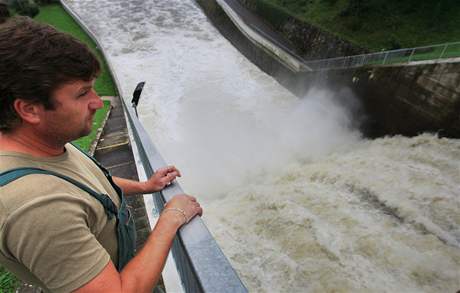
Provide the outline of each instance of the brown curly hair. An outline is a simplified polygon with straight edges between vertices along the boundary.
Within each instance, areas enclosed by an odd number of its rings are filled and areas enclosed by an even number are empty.
[[[14,109],[13,102],[18,98],[42,104],[46,109],[54,109],[51,93],[64,83],[79,80],[89,81],[97,77],[100,71],[100,64],[96,57],[87,46],[68,34],[60,32],[48,25],[36,22],[27,17],[14,17],[0,25],[0,132],[8,132],[22,122]]]

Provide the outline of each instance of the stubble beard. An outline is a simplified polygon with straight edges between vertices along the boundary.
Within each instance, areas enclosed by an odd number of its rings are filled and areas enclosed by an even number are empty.
[[[48,130],[45,135],[48,141],[54,144],[59,145],[65,145],[65,144],[78,139],[87,135],[91,133],[92,119],[91,117],[90,122],[88,122],[80,129],[65,129],[65,125],[64,127],[55,126]]]

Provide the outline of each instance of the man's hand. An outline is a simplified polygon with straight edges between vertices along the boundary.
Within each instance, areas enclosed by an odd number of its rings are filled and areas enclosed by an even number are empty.
[[[157,170],[148,180],[144,182],[140,182],[136,181],[113,176],[114,181],[123,191],[125,195],[129,196],[135,194],[142,194],[156,192],[161,190],[172,182],[177,177],[181,177],[180,171],[173,166],[166,166],[168,167],[163,167]]]
[[[177,177],[181,177],[180,171],[174,166],[166,166],[168,167],[163,167],[159,169],[146,181],[142,183],[143,185],[144,193],[156,192],[161,190],[172,182]]]
[[[172,197],[166,204],[164,208],[163,212],[161,216],[165,216],[163,214],[168,212],[172,212],[176,215],[176,219],[179,218],[181,225],[188,223],[191,219],[197,215],[202,216],[203,211],[202,208],[195,197],[189,195],[183,194],[179,194]]]

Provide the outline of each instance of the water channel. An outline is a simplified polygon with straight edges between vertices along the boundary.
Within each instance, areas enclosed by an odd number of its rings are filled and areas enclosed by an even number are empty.
[[[336,100],[337,93],[316,87],[301,99],[297,98],[252,64],[216,31],[192,0],[147,1],[101,0],[67,0],[69,4],[97,35],[107,52],[121,83],[123,95],[129,99],[137,82],[147,81],[138,112],[153,141],[167,161],[179,167],[184,175],[179,181],[187,192],[197,196],[205,207],[205,221],[225,253],[251,292],[456,292],[460,287],[460,140],[440,139],[430,133],[411,138],[397,136],[370,140],[366,139],[355,129],[350,109],[344,106],[356,104],[351,93],[344,89],[347,104]]]

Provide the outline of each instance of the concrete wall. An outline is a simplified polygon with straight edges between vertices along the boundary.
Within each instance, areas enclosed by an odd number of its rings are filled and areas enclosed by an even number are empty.
[[[331,71],[327,72],[328,84],[332,87],[336,85],[350,87],[359,98],[368,117],[366,125],[369,135],[374,136],[400,134],[412,136],[422,132],[439,132],[440,135],[460,138],[460,62],[453,63],[425,64],[425,65],[372,67],[349,70]]]
[[[237,0],[246,7],[269,22],[275,30],[279,32],[294,45],[299,54],[307,60],[314,59],[319,59],[363,54],[368,52],[366,49],[354,44],[328,32],[324,31],[313,25],[309,24],[289,15],[279,23],[274,23],[269,20],[264,13],[258,6],[258,0]]]
[[[218,30],[244,55],[261,69],[273,76],[284,86],[299,97],[303,97],[312,86],[326,87],[335,91],[337,100],[347,105],[350,98],[350,92],[360,100],[361,106],[352,108],[357,123],[366,136],[371,137],[399,134],[412,136],[426,131],[439,133],[446,136],[460,138],[460,62],[403,66],[383,66],[309,73],[294,73],[275,60],[272,56],[251,42],[240,32],[214,0],[197,0],[205,13]]]
[[[279,76],[279,82],[288,88],[292,88],[292,84],[295,83],[292,79],[297,79],[295,75],[292,74],[292,71],[287,68],[271,54],[262,48],[255,45],[237,28],[215,0],[195,0],[199,5],[208,18],[219,31],[226,38],[248,59],[264,71],[273,76]]]

